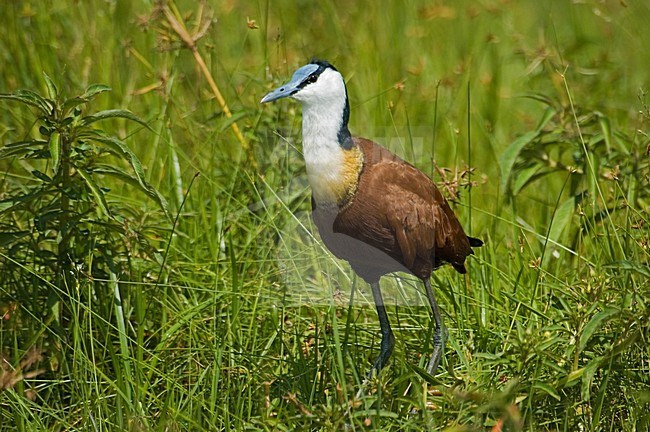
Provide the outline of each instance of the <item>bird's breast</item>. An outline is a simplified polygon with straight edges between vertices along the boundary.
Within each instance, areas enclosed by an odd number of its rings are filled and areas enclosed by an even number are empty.
[[[363,154],[356,145],[347,151],[338,145],[334,146],[305,146],[304,153],[308,178],[315,201],[320,204],[334,204],[341,206],[348,202],[355,193],[363,163]]]

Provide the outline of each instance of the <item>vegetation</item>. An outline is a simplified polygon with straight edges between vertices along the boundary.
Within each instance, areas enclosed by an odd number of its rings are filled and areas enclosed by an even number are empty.
[[[0,431],[83,430],[420,430],[633,431],[650,429],[650,219],[650,105],[649,6],[643,2],[451,2],[447,5],[418,1],[384,3],[374,8],[355,2],[189,2],[36,0],[0,3],[5,31],[0,32],[0,168]],[[379,348],[378,323],[367,286],[322,247],[309,220],[309,191],[300,152],[300,109],[290,102],[261,106],[258,99],[313,56],[331,60],[348,78],[352,132],[377,140],[431,174],[449,196],[467,231],[487,242],[470,261],[467,278],[443,267],[433,276],[450,336],[441,370],[434,378],[424,373],[433,327],[417,281],[403,274],[385,281],[397,346],[388,367],[355,397]]]

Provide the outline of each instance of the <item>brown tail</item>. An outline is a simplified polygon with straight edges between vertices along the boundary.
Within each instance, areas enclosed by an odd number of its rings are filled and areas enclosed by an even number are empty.
[[[484,242],[480,239],[468,236],[467,237],[467,238],[471,247],[479,247],[483,246]],[[465,267],[464,263],[459,264],[451,263],[455,270],[464,275],[467,271]],[[469,254],[473,255],[474,254],[473,250],[470,249]]]

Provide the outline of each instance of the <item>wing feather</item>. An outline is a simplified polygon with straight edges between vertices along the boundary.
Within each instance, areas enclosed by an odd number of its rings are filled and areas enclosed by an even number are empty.
[[[422,172],[372,141],[355,137],[355,142],[362,148],[364,155],[364,166],[359,178],[357,190],[350,203],[341,209],[334,223],[334,231],[345,234],[373,246],[389,255],[419,277],[428,277],[433,269],[445,262],[451,263],[457,270],[464,269],[463,263],[471,251],[469,241],[452,210],[433,182]],[[362,261],[363,257],[352,257],[349,262]]]

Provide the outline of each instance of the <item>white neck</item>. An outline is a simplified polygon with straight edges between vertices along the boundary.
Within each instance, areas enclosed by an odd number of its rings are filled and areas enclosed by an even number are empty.
[[[339,142],[338,135],[342,125],[347,96],[343,79],[339,73],[331,70],[326,70],[319,78],[317,83],[309,86],[293,97],[302,103],[303,113],[302,126],[303,150],[309,182],[317,202],[336,202],[336,197],[330,186],[339,181],[344,158],[344,151]]]
[[[303,108],[302,130],[303,134],[303,150],[309,182],[317,202],[325,203],[326,202],[335,203],[337,198],[329,186],[339,179],[343,161],[343,150],[338,141],[338,133],[341,127],[343,108],[329,105],[312,104],[304,103]]]
[[[345,101],[329,100],[321,103],[303,102],[302,134],[305,151],[312,147],[321,147],[323,146],[336,148],[337,150],[341,148],[338,138],[338,134],[342,126]]]

